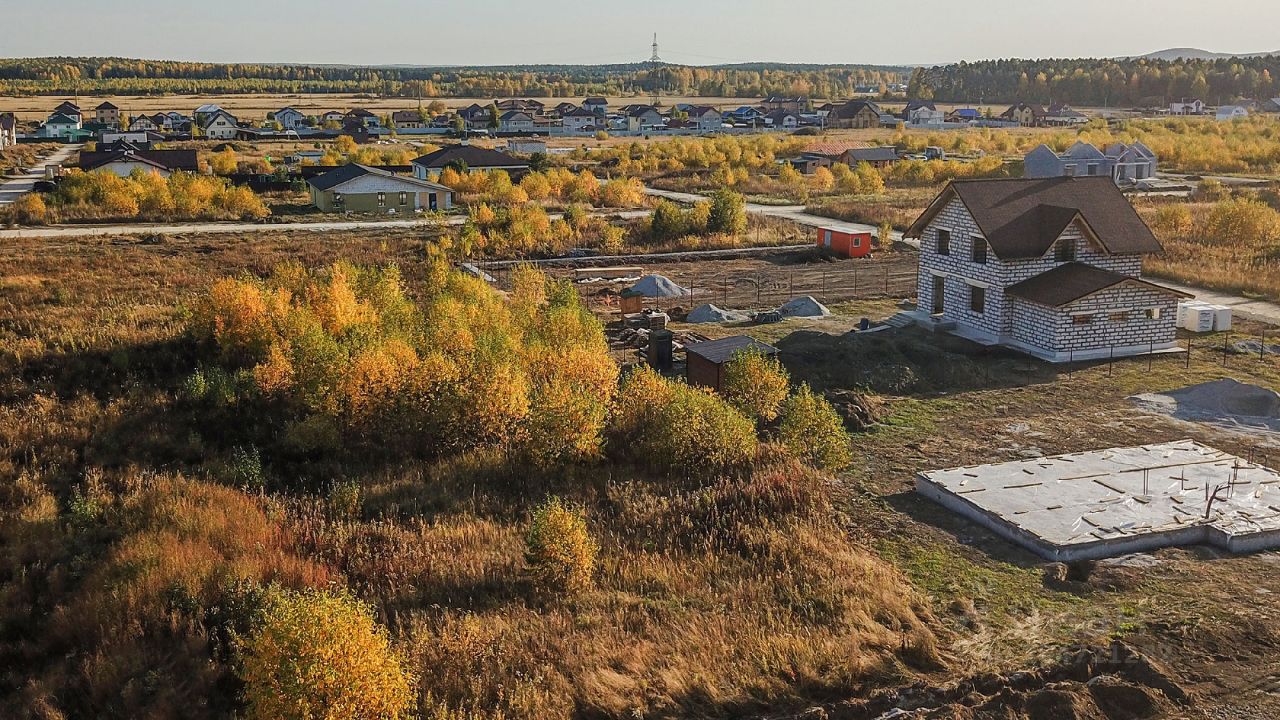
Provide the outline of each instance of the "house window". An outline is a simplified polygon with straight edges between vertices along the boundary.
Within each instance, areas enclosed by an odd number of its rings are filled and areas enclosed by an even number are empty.
[[[1073,325],[1084,325],[1091,324],[1094,318],[1093,314],[1080,314],[1071,316]]]
[[[1129,315],[1127,311],[1116,311],[1110,313],[1108,317],[1111,322],[1123,323],[1128,321],[1128,317]]]
[[[985,309],[985,288],[971,285],[969,288],[970,300],[970,308],[973,313],[979,314],[983,314]]]
[[[335,193],[333,197],[333,204],[335,207],[339,207],[343,205],[344,199],[342,193]]]
[[[1098,164],[1094,163],[1087,164],[1087,174],[1090,176],[1097,176],[1099,168]]]
[[[1065,164],[1064,167],[1064,175],[1068,177],[1074,177],[1076,174],[1076,166],[1073,164]]]
[[[377,203],[378,207],[385,207],[386,203],[386,199],[385,192],[377,192]]]
[[[1144,310],[1144,315],[1146,319],[1151,320],[1155,320],[1160,319],[1161,315],[1161,308],[1148,308]]]
[[[1073,240],[1069,238],[1061,238],[1055,245],[1055,259],[1059,262],[1070,262],[1076,259],[1075,245]]]
[[[950,243],[950,231],[939,229],[937,232],[937,240],[936,251],[938,255],[949,255]]]
[[[408,193],[403,191],[399,193],[399,205],[403,206],[407,205],[408,199]]]
[[[986,264],[988,250],[987,243],[984,238],[978,237],[971,237],[972,247],[972,262],[979,264]]]

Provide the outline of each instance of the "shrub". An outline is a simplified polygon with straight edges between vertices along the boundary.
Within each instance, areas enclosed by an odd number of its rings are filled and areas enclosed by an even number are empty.
[[[535,509],[526,537],[526,562],[531,575],[540,591],[561,595],[570,595],[582,592],[590,587],[599,547],[590,536],[582,511],[565,505],[559,498],[552,497]]]
[[[841,419],[829,402],[812,392],[808,385],[804,385],[784,402],[781,409],[781,421],[778,428],[779,439],[793,455],[818,468],[832,471],[844,468],[851,462],[849,438]]]
[[[743,467],[752,459],[756,443],[753,422],[708,390],[668,380],[649,368],[642,368],[629,374],[622,386],[611,428],[617,450],[635,461],[668,472],[725,471]]]
[[[239,673],[245,684],[246,717],[253,719],[369,718],[392,719],[410,717],[414,702],[413,683],[389,641],[386,631],[375,621],[371,608],[348,595],[321,591],[279,592],[270,598],[260,620],[242,646]]]
[[[726,366],[721,391],[727,402],[746,415],[769,423],[777,417],[779,408],[787,396],[789,387],[789,375],[780,362],[754,350],[737,354]]]
[[[747,217],[744,198],[741,194],[723,188],[711,193],[711,204],[707,227],[708,231],[735,235],[739,235],[746,231],[747,225]]]
[[[1214,205],[1205,221],[1203,232],[1206,242],[1232,245],[1244,242],[1271,243],[1280,238],[1280,214],[1261,201],[1250,199],[1239,198],[1220,201]]]
[[[136,170],[130,176],[122,178],[108,171],[88,172],[72,171],[64,177],[51,197],[51,202],[62,216],[89,219],[125,219],[176,220],[201,219],[245,219],[266,217],[270,213],[259,197],[249,189],[231,186],[225,178],[180,172],[163,177],[153,172]]]
[[[11,211],[12,217],[18,224],[29,225],[44,225],[48,220],[48,208],[42,197],[35,193],[27,193],[14,202]]]

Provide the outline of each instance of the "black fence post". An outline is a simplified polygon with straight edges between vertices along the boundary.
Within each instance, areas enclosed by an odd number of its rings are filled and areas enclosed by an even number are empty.
[[[1189,369],[1192,350],[1193,344],[1193,338],[1188,338],[1187,342],[1187,346],[1185,362],[1185,368]]]
[[[826,303],[827,297],[825,291],[826,282],[826,278],[825,267],[821,274],[821,291],[820,291],[822,300]]]
[[[1154,342],[1152,341],[1149,346],[1148,360],[1147,367],[1149,372],[1152,368],[1152,360],[1154,353]]]
[[[1111,377],[1113,372],[1114,356],[1114,345],[1112,344],[1109,348],[1108,376]]]
[[[1228,345],[1229,333],[1224,337],[1223,348],[1223,365],[1224,367],[1228,366]]]
[[[1264,358],[1265,353],[1266,337],[1265,332],[1263,332],[1260,337],[1260,351],[1259,356],[1260,360]]]

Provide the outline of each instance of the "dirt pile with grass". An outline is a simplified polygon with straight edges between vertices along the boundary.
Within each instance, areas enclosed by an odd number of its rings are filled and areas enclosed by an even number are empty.
[[[1129,399],[1140,408],[1188,422],[1202,422],[1226,429],[1249,433],[1272,434],[1280,431],[1280,393],[1270,389],[1225,378],[1162,393],[1146,393],[1133,396]]]
[[[1109,647],[1085,648],[1056,665],[1003,675],[977,675],[943,686],[918,685],[880,693],[871,698],[813,710],[808,714],[834,720],[925,719],[946,718],[950,720],[1065,720],[1140,720],[1167,717],[1193,707],[1193,697],[1174,680],[1169,669],[1117,641]]]

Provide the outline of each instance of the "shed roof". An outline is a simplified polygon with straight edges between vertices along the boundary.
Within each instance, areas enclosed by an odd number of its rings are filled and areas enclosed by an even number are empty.
[[[1052,307],[1060,307],[1103,290],[1125,282],[1137,283],[1160,292],[1181,297],[1192,297],[1185,293],[1134,277],[1117,273],[1080,262],[1069,262],[1010,286],[1004,290],[1009,295]]]
[[[749,350],[757,350],[763,354],[770,356],[778,354],[779,350],[772,346],[745,335],[737,335],[714,340],[692,343],[686,346],[686,352],[694,354],[716,364],[720,364],[728,361],[741,352]]]

